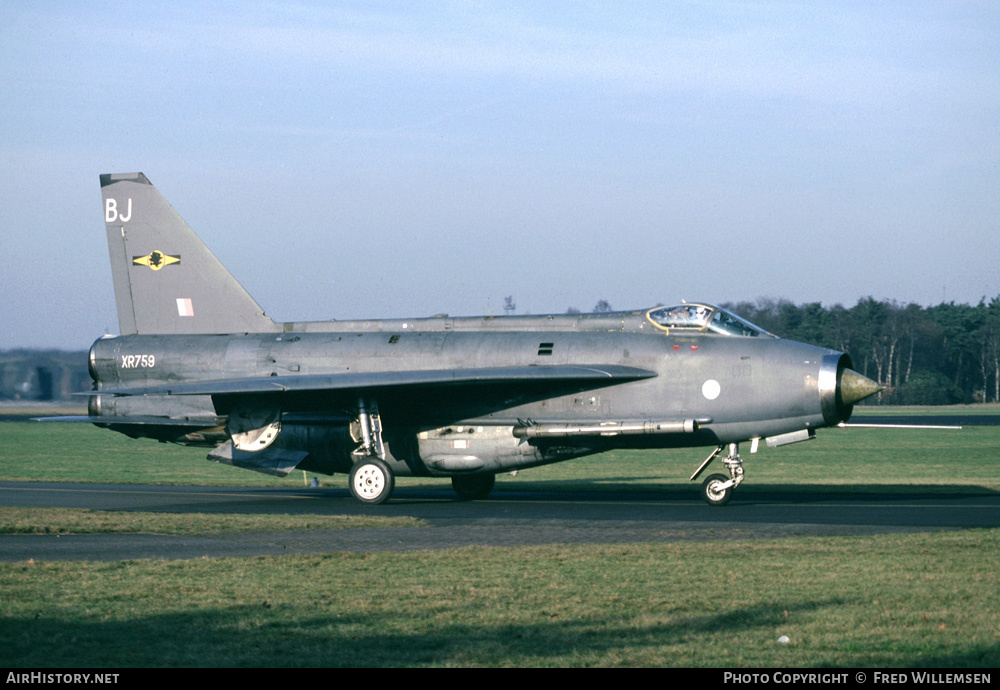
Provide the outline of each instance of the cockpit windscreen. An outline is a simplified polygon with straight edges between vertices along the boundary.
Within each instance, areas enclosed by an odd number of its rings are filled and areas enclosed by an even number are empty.
[[[683,305],[656,308],[647,312],[647,318],[655,325],[664,329],[689,329],[707,331],[723,335],[755,337],[769,335],[766,331],[723,309],[709,305],[695,304],[681,304]]]

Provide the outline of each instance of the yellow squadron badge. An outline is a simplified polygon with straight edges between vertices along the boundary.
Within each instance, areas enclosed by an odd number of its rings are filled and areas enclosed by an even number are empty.
[[[181,256],[175,256],[167,255],[157,250],[153,250],[150,254],[143,256],[134,256],[132,260],[133,265],[145,265],[155,271],[159,270],[166,265],[180,263]]]

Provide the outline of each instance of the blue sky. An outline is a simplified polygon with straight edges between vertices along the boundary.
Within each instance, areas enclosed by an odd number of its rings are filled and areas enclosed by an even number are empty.
[[[624,310],[684,299],[718,302],[770,297],[851,306],[863,295],[928,305],[945,300],[974,303],[1000,294],[1000,7],[995,2],[537,3],[151,3],[141,2],[6,2],[0,8],[0,347],[86,348],[101,333],[117,331],[98,183],[100,173],[143,171],[273,318],[281,321],[501,313],[505,295],[514,295],[519,312],[541,313],[588,310],[601,298]]]

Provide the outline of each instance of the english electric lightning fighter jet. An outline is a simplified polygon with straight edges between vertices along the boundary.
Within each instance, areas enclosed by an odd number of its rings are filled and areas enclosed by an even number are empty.
[[[689,303],[616,313],[275,323],[271,320],[141,173],[101,175],[107,236],[121,335],[100,337],[88,352],[93,384],[86,420],[133,437],[211,448],[208,459],[284,477],[293,469],[348,474],[351,493],[361,502],[379,504],[391,497],[396,475],[448,476],[461,499],[483,498],[492,490],[496,474],[622,448],[645,449],[709,446],[715,449],[690,478],[694,481],[717,456],[728,473],[710,475],[701,486],[706,501],[723,506],[744,478],[739,443],[781,445],[814,438],[816,429],[847,421],[855,404],[882,388],[854,370],[847,354],[775,337],[726,310],[707,304]]]

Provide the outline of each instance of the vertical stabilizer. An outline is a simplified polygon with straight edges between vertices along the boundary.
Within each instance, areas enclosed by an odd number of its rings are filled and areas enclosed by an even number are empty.
[[[142,173],[100,175],[109,251],[121,334],[198,334],[272,331],[278,328],[256,302],[226,269]]]

